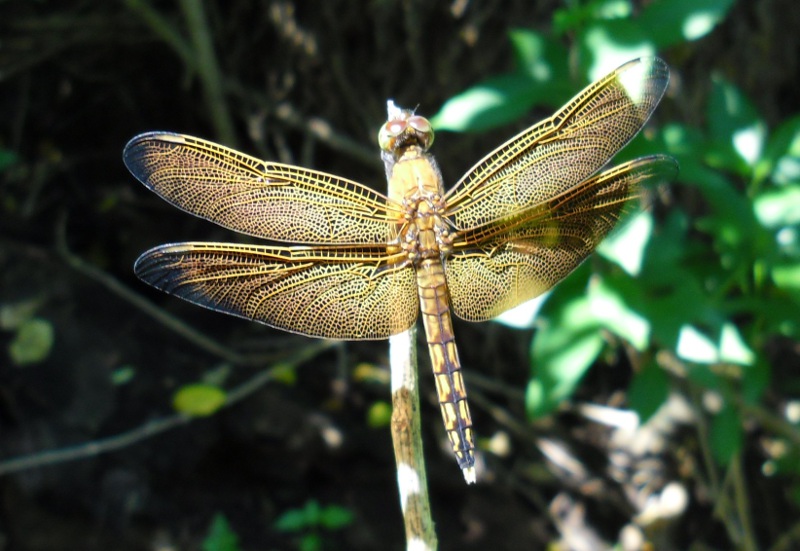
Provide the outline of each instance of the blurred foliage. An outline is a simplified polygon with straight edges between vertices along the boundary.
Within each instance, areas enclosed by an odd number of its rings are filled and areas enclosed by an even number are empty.
[[[173,405],[176,411],[191,416],[205,416],[212,415],[224,405],[228,396],[225,391],[216,385],[196,383],[182,386],[176,393],[173,400]]]
[[[240,551],[239,539],[235,532],[231,529],[229,522],[223,514],[217,513],[214,517],[210,526],[206,537],[202,543],[202,551]]]
[[[13,362],[19,366],[38,363],[46,359],[50,353],[54,340],[54,330],[52,325],[49,321],[39,318],[32,318],[21,323],[16,329],[16,333],[9,346],[8,352]]]
[[[300,551],[320,551],[324,549],[323,540],[319,532],[323,530],[336,531],[345,528],[353,522],[354,517],[351,511],[338,505],[320,506],[316,500],[309,500],[304,507],[287,511],[278,517],[274,525],[277,531],[291,533],[301,534],[297,547]]]
[[[0,330],[10,331],[14,333],[8,345],[8,355],[14,364],[21,367],[42,362],[47,359],[54,344],[55,336],[55,330],[51,322],[35,315],[42,306],[42,299],[31,299],[12,303],[0,304]]]
[[[638,372],[631,383],[630,403],[645,421],[666,401],[672,381],[663,370],[677,368],[699,391],[717,393],[721,401],[710,426],[710,446],[715,459],[724,466],[741,450],[746,415],[743,406],[758,403],[770,381],[773,360],[767,346],[778,337],[800,340],[800,120],[795,116],[771,132],[748,98],[731,83],[714,74],[703,127],[672,123],[646,130],[622,155],[668,152],[679,160],[681,171],[675,186],[699,194],[705,206],[699,217],[676,202],[658,216],[650,211],[638,215],[600,247],[600,253],[610,264],[581,267],[554,290],[542,307],[531,349],[532,376],[527,393],[528,411],[534,416],[546,415],[574,392],[586,371],[606,351],[609,333],[629,344],[630,361]],[[515,73],[489,79],[448,100],[433,120],[438,129],[476,131],[514,120],[534,106],[560,107],[577,88],[623,60],[702,37],[724,18],[733,2],[709,0],[695,3],[651,2],[633,19],[628,1],[597,1],[572,4],[555,15],[555,29],[576,33],[571,51],[555,39],[527,29],[510,32],[517,68]],[[575,58],[581,59],[578,82],[563,69]]]
[[[628,60],[642,56],[655,55],[659,50],[690,40],[698,39],[710,32],[728,12],[735,0],[705,0],[697,2],[677,2],[673,0],[658,0],[648,3],[635,18],[630,17],[634,6],[627,0],[593,0],[589,2],[567,2],[568,6],[554,14],[554,35],[546,36],[533,30],[517,29],[510,31],[509,36],[513,49],[516,70],[508,74],[492,77],[449,99],[431,121],[437,130],[480,131],[513,121],[528,113],[533,106],[560,107],[582,86],[600,77]],[[567,69],[573,59],[581,60],[576,71],[585,79],[577,82]],[[567,33],[574,34],[571,50],[563,46],[562,36]]]

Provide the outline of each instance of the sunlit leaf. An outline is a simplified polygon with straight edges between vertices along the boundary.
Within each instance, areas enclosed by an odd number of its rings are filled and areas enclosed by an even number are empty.
[[[561,43],[529,29],[515,29],[509,32],[509,37],[514,51],[517,69],[521,72],[528,74],[535,82],[544,83],[560,83],[565,84],[568,80],[567,66],[568,53],[566,48]]]
[[[725,322],[721,327],[718,335],[713,338],[703,333],[691,325],[685,325],[681,330],[676,352],[679,357],[687,361],[703,364],[713,364],[721,362],[725,362],[742,365],[751,365],[755,360],[755,355],[748,345],[742,339],[737,328],[733,324]]]
[[[786,265],[781,265],[773,267],[771,273],[773,280],[778,287],[785,290],[800,292],[800,263],[793,263]]]
[[[635,58],[655,55],[657,50],[651,39],[634,20],[626,19],[620,19],[590,26],[582,34],[580,38],[580,45],[583,52],[582,59],[586,60],[586,74],[590,80],[596,80],[615,68],[628,61]]]
[[[541,97],[543,91],[529,75],[518,73],[495,77],[486,80],[449,99],[430,120],[436,130],[467,131],[479,131],[516,120],[528,111],[535,101]]]
[[[567,52],[563,46],[534,32],[526,30],[514,30],[509,35],[514,49],[518,67],[516,72],[492,77],[449,99],[430,120],[436,130],[465,131],[479,131],[515,121],[527,113],[535,105],[558,106],[571,97],[574,90],[574,83],[570,82],[566,70]]]
[[[679,357],[687,361],[706,364],[716,363],[719,359],[719,351],[713,340],[690,325],[684,325],[681,330],[677,347],[676,352]]]
[[[638,18],[639,23],[653,39],[659,48],[665,48],[682,42],[696,40],[706,35],[724,19],[733,5],[735,0],[694,0],[690,2],[677,2],[673,0],[656,0],[647,4]]]
[[[390,385],[390,374],[389,370],[385,368],[372,363],[362,362],[357,365],[353,370],[352,375],[353,380],[360,383],[365,383],[376,384],[386,386]]]
[[[225,391],[218,387],[208,384],[190,384],[182,387],[178,390],[173,399],[173,406],[176,411],[187,415],[200,417],[212,415],[217,411],[225,404],[227,397]]]
[[[790,184],[771,189],[755,198],[754,203],[755,212],[761,224],[769,228],[778,228],[785,226],[800,224],[800,184]]]
[[[609,20],[631,16],[632,6],[630,0],[591,0],[587,2],[567,2],[567,7],[556,11],[553,17],[553,25],[558,34],[578,29],[587,24],[602,20]]]
[[[15,365],[22,366],[38,363],[46,359],[49,355],[54,342],[54,330],[52,325],[49,321],[39,318],[31,318],[21,323],[17,329],[17,331],[8,348],[9,354]]]
[[[652,233],[653,227],[653,220],[651,212],[641,212],[625,223],[616,231],[598,245],[597,251],[601,256],[618,264],[629,274],[635,276],[640,273],[646,246]]]
[[[784,121],[772,132],[761,158],[755,169],[756,178],[760,180],[770,176],[776,184],[786,184],[790,182],[800,182],[800,114]]]
[[[391,420],[392,411],[392,407],[390,403],[383,401],[377,401],[370,406],[367,412],[367,425],[372,428],[379,428],[388,426]]]
[[[713,159],[720,168],[726,168],[730,170],[741,170],[741,168],[724,159],[725,149],[735,152],[747,165],[752,167],[760,158],[766,137],[766,126],[751,103],[735,86],[718,76],[712,78],[713,86],[708,107],[708,120],[711,137],[720,148],[717,157]]]
[[[593,318],[599,321],[608,329],[631,344],[636,349],[642,351],[649,345],[650,326],[649,321],[640,314],[629,307],[618,293],[603,280],[590,286],[588,295],[590,307]]]
[[[526,408],[530,416],[537,417],[547,414],[561,401],[572,394],[574,390],[588,369],[596,359],[604,344],[600,322],[594,318],[589,298],[582,296],[577,296],[560,305],[536,333],[532,348],[532,363],[534,374],[529,383],[526,395]]]
[[[533,327],[535,323],[537,315],[543,305],[549,297],[550,293],[549,291],[537,297],[505,312],[493,320],[508,326],[520,329]]]
[[[755,362],[755,355],[753,351],[745,342],[736,326],[727,321],[722,327],[720,334],[719,349],[719,353],[720,361],[725,362],[748,366]]]

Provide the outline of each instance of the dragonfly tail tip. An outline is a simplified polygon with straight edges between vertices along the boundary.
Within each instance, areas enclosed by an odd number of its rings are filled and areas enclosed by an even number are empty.
[[[463,469],[463,473],[467,484],[476,484],[476,472],[474,466],[470,466]]]

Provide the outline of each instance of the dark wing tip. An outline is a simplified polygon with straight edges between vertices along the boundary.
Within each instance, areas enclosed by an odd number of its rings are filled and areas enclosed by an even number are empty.
[[[134,177],[149,187],[148,181],[151,170],[145,161],[152,145],[155,143],[162,143],[181,144],[185,143],[185,138],[182,134],[160,131],[153,131],[140,134],[132,138],[124,147],[122,157],[125,165]]]
[[[173,269],[175,261],[175,253],[179,253],[181,249],[181,244],[165,244],[148,250],[139,256],[135,262],[133,267],[135,275],[146,283],[162,291],[173,294],[178,283],[177,276],[180,272]]]

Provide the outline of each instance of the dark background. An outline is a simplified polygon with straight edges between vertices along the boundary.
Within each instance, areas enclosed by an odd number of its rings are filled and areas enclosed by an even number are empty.
[[[513,58],[506,32],[513,27],[549,32],[554,10],[565,4],[553,1],[441,2],[390,1],[376,2],[204,2],[219,68],[221,122],[215,121],[200,74],[174,44],[192,44],[185,14],[177,3],[132,1],[0,2],[0,148],[17,159],[0,174],[0,305],[7,314],[25,304],[53,326],[54,345],[44,361],[20,368],[4,352],[15,338],[12,330],[0,331],[0,462],[21,456],[23,467],[0,478],[0,550],[111,549],[199,549],[216,514],[225,514],[243,549],[295,549],[302,536],[274,530],[275,518],[310,501],[349,508],[355,520],[342,530],[320,530],[325,549],[402,549],[404,540],[388,426],[372,427],[365,421],[370,405],[390,399],[387,382],[353,377],[353,366],[364,364],[385,375],[388,348],[384,342],[345,343],[300,361],[294,384],[272,382],[220,412],[100,454],[81,446],[78,458],[35,467],[36,453],[85,445],[173,416],[171,401],[177,389],[213,373],[226,389],[239,388],[271,366],[309,352],[316,342],[203,310],[152,290],[134,277],[131,265],[141,252],[164,241],[241,239],[169,206],[136,182],[121,163],[121,150],[132,136],[148,130],[168,130],[206,137],[254,155],[325,170],[384,190],[383,173],[375,142],[388,97],[430,115],[452,96],[487,77],[513,70]],[[526,422],[523,392],[529,373],[528,348],[534,331],[456,322],[461,356],[476,388],[473,416],[480,436],[511,435],[511,454],[490,455],[478,486],[466,487],[445,443],[425,354],[421,362],[423,425],[434,519],[442,549],[539,549],[561,537],[562,549],[579,548],[574,541],[613,541],[637,513],[607,470],[609,433],[568,409],[534,426]],[[792,0],[740,1],[709,35],[660,53],[671,66],[680,97],[667,97],[656,114],[658,121],[702,122],[713,70],[741,88],[772,128],[797,110],[800,91],[800,11]],[[797,503],[781,493],[781,481],[761,479],[757,426],[743,456],[759,546],[769,548],[796,524]],[[661,548],[736,549],[703,488],[690,485],[690,502],[681,517],[664,522]],[[477,135],[438,134],[435,153],[450,184],[486,152],[549,111],[541,107],[515,126]],[[608,353],[609,366],[592,369],[577,394],[584,401],[614,405],[630,378],[630,364]],[[691,465],[666,454],[652,458],[664,479],[691,479]],[[571,471],[541,447],[543,441],[568,442],[581,472]],[[799,352],[796,342],[775,341],[776,369],[796,369]],[[204,336],[190,341],[152,315],[147,305],[190,325]],[[668,444],[691,457],[695,440],[678,430]],[[209,351],[211,340],[237,355]]]

